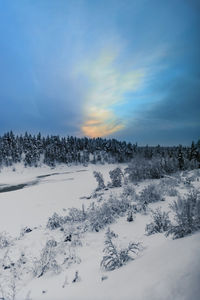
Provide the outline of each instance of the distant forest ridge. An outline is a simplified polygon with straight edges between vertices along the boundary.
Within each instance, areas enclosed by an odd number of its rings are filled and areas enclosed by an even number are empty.
[[[135,159],[151,160],[155,159],[159,160],[163,163],[169,161],[176,163],[182,169],[190,167],[192,169],[197,167],[198,168],[200,164],[200,139],[196,142],[192,142],[190,147],[182,146],[181,145],[172,147],[160,146],[139,146],[136,144],[119,141],[115,139],[93,138],[86,138],[88,137],[79,138],[71,136],[66,137],[54,136],[53,135],[44,137],[39,133],[35,135],[28,134],[27,132],[23,135],[15,135],[11,130],[0,137],[0,166],[12,166],[14,163],[23,162],[25,166],[33,166],[37,167],[43,163],[53,167],[58,163],[63,163],[67,164],[76,163],[84,164],[93,163],[126,163],[134,160]]]

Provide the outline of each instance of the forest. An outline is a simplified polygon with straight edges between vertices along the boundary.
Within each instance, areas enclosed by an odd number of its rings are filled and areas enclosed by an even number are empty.
[[[86,138],[88,137],[79,138],[71,136],[65,137],[55,136],[51,135],[43,136],[39,133],[35,135],[28,134],[27,132],[23,135],[16,135],[11,131],[0,136],[0,167],[6,166],[10,166],[21,161],[26,166],[32,166],[37,167],[44,163],[45,164],[53,167],[57,164],[63,163],[66,164],[75,164],[102,163],[127,163],[133,160],[135,165],[138,164],[148,166],[150,161],[164,172],[171,173],[181,170],[186,170],[199,168],[200,162],[200,140],[191,143],[191,146],[183,146],[181,145],[168,147],[159,145],[155,146],[140,146],[136,143],[128,143],[124,141],[119,141],[115,139],[93,138]]]

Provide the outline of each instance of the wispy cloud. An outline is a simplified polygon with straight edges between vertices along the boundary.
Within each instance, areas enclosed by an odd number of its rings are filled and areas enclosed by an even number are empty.
[[[128,100],[127,94],[139,90],[142,84],[145,74],[145,70],[141,68],[142,69],[121,68],[120,59],[120,52],[115,50],[107,50],[102,53],[95,61],[88,63],[86,67],[84,67],[84,73],[87,77],[89,82],[89,88],[85,98],[84,111],[84,122],[81,129],[84,134],[91,137],[104,136],[109,135],[124,128],[125,123],[120,113],[120,105],[125,104]]]

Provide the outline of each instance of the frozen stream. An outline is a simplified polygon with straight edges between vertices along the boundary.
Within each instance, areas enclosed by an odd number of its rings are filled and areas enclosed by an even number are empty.
[[[86,206],[90,204],[90,200],[84,199],[92,193],[97,185],[96,181],[93,175],[93,170],[98,170],[102,172],[107,183],[109,176],[109,170],[114,169],[115,165],[89,165],[88,167],[72,166],[60,166],[53,169],[47,167],[39,168],[19,168],[14,172],[5,169],[1,171],[0,176],[0,231],[6,231],[12,234],[18,234],[22,227],[26,226],[33,227],[41,225],[45,225],[49,217],[55,212],[62,215],[66,214],[66,210],[71,207],[81,208],[83,203]]]
[[[57,173],[53,173],[41,175],[37,176],[35,180],[29,181],[22,183],[12,185],[10,184],[1,184],[0,187],[0,193],[12,192],[13,191],[20,190],[26,187],[28,187],[42,183],[46,182],[50,182],[49,181],[45,181],[42,179],[49,177],[61,175],[66,174],[71,174],[75,172],[56,172]],[[69,178],[64,179],[64,181],[71,180],[75,179],[71,177]],[[88,170],[78,170],[76,172],[85,172]]]

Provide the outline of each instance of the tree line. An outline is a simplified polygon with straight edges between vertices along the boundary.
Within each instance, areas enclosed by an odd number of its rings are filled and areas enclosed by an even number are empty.
[[[200,165],[200,140],[196,142],[192,142],[191,146],[186,147],[181,145],[172,147],[155,146],[138,146],[137,143],[128,143],[124,141],[119,141],[115,139],[93,138],[89,138],[85,137],[81,138],[71,136],[65,137],[60,137],[59,135],[43,136],[39,133],[35,135],[28,134],[27,132],[23,135],[16,135],[11,131],[0,136],[0,166],[10,166],[19,162],[23,162],[25,166],[32,166],[37,167],[43,163],[53,167],[57,164],[61,163],[70,164],[74,163],[78,164],[99,163],[126,163],[135,160],[139,161],[143,160],[148,161],[152,161],[156,159],[156,161],[170,161],[172,165],[177,166],[180,170],[198,168]]]

